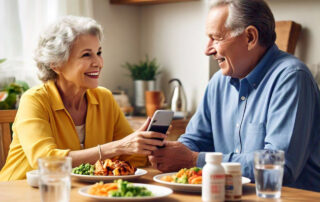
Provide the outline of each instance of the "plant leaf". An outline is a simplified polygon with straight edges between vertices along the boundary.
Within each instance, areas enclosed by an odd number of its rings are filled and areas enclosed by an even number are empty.
[[[127,69],[128,69],[133,80],[155,80],[156,76],[162,72],[159,71],[160,67],[157,63],[155,58],[150,61],[148,56],[147,54],[145,60],[140,60],[138,64],[132,64],[127,62],[123,65],[122,66]]]
[[[0,59],[0,64],[6,61],[6,59],[4,58],[2,59]]]

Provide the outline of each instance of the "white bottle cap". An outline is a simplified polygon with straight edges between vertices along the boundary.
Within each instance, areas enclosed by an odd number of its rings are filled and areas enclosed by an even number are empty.
[[[221,163],[222,159],[222,153],[218,152],[208,152],[207,154],[206,152],[205,160],[206,162]]]
[[[221,164],[225,170],[226,172],[230,172],[241,171],[241,164],[236,162],[227,162],[225,163],[221,163]]]

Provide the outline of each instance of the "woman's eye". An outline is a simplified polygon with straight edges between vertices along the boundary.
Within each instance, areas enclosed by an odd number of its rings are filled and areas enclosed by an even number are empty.
[[[101,56],[102,52],[103,51],[100,51],[96,53],[98,54],[96,55]]]
[[[81,56],[83,57],[87,57],[91,55],[88,53],[86,53]]]

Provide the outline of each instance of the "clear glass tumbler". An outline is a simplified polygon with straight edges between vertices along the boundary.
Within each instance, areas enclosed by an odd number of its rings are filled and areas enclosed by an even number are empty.
[[[39,158],[38,161],[40,178],[39,179],[39,186],[41,197],[41,202],[68,202],[70,199],[71,180],[70,175],[72,167],[72,161],[70,157],[46,157],[44,158]]]
[[[284,151],[278,150],[260,150],[255,152],[254,153],[254,172],[256,188],[256,192],[257,196],[265,198],[280,198],[281,194],[282,183],[284,166]]]

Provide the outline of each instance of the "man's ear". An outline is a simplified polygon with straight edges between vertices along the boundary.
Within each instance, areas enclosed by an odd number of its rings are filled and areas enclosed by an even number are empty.
[[[255,26],[249,25],[251,26],[248,26],[245,30],[246,37],[247,39],[248,48],[249,52],[251,50],[258,45],[259,41],[259,32]]]

